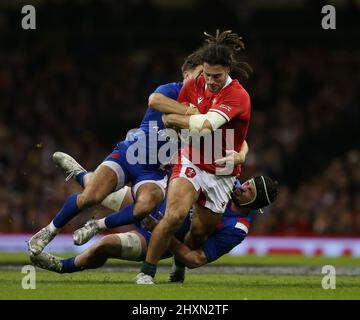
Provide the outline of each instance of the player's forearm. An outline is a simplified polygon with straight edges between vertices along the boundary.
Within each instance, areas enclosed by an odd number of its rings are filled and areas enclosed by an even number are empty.
[[[249,150],[249,148],[246,140],[244,140],[241,146],[240,152],[243,152],[245,155],[246,156]]]
[[[245,162],[247,154],[248,154],[249,148],[247,143],[244,139],[244,141],[239,152],[234,155],[235,159],[235,165],[243,164]]]
[[[149,100],[149,106],[156,110],[165,114],[174,114],[185,115],[187,110],[187,106],[184,105],[159,93],[154,93],[150,95]]]
[[[227,122],[227,120],[222,116],[216,112],[208,112],[205,114],[196,114],[191,116],[189,120],[189,126],[190,130],[195,130],[200,132],[205,131],[215,131]]]
[[[164,124],[168,127],[170,127],[180,129],[188,129],[189,127],[189,120],[190,116],[175,114],[168,114],[163,117]]]
[[[201,249],[197,250],[191,250],[189,247],[182,243],[180,241],[173,237],[170,242],[169,249],[176,257],[179,261],[183,263],[186,267],[191,268],[196,268],[201,266],[207,263],[207,260],[205,255]]]

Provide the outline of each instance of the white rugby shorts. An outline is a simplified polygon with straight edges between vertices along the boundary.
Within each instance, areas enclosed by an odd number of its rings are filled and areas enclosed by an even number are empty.
[[[200,193],[198,203],[216,213],[224,213],[228,203],[231,198],[231,194],[237,177],[231,176],[219,176],[205,171],[199,168],[183,155],[180,163],[174,165],[172,174],[170,179],[181,177],[187,179],[194,187],[196,191]]]

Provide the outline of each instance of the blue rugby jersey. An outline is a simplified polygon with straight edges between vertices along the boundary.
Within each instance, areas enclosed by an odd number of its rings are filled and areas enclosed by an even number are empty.
[[[147,155],[152,154],[157,156],[159,149],[163,145],[167,142],[167,137],[164,124],[162,120],[162,113],[150,107],[149,106],[141,123],[139,129],[129,132],[124,142],[128,146],[136,142],[138,146],[142,146],[146,149]],[[182,82],[175,82],[159,86],[153,93],[160,93],[167,97],[172,99],[177,100],[178,96],[183,84]]]
[[[222,256],[227,253],[242,242],[245,238],[247,234],[252,220],[250,215],[245,215],[233,212],[228,208],[225,213],[213,234],[207,239],[202,248],[206,256],[209,263],[216,260]]]

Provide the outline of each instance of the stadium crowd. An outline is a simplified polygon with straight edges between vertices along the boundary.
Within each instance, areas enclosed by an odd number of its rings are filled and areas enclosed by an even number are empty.
[[[0,15],[0,39],[5,45],[0,48],[0,206],[0,232],[34,232],[48,223],[61,206],[66,196],[79,189],[75,182],[64,183],[64,174],[54,166],[51,156],[57,149],[71,154],[86,168],[93,170],[108,154],[115,142],[125,136],[128,131],[138,125],[147,106],[147,96],[160,84],[181,79],[180,67],[183,59],[195,47],[167,45],[166,40],[154,46],[112,44],[110,36],[103,38],[90,24],[84,23],[75,36],[55,29],[56,37],[45,31],[17,41],[11,40],[10,22]],[[341,48],[330,49],[325,45],[290,46],[278,43],[266,44],[252,42],[247,48],[246,58],[254,70],[251,79],[244,84],[252,99],[252,113],[248,139],[250,152],[242,174],[243,180],[258,174],[266,174],[278,180],[281,186],[278,199],[252,226],[251,234],[302,235],[360,235],[360,149],[358,145],[360,111],[360,58],[359,49],[346,50]],[[75,220],[75,224],[81,224],[87,219],[83,216]],[[71,225],[68,230],[73,231],[78,225]]]

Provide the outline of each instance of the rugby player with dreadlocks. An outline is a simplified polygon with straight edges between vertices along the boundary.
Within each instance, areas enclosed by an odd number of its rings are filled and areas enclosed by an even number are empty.
[[[199,248],[214,230],[219,223],[229,201],[236,178],[240,173],[240,165],[233,166],[230,170],[220,172],[216,162],[216,154],[219,159],[225,155],[228,148],[239,152],[247,134],[250,118],[250,96],[236,78],[248,77],[252,69],[247,63],[240,61],[240,54],[244,47],[244,43],[238,35],[229,30],[221,33],[218,30],[215,37],[206,33],[206,44],[201,50],[201,57],[203,68],[203,75],[187,82],[180,91],[178,102],[191,104],[197,107],[201,114],[185,115],[170,114],[163,116],[164,124],[172,128],[183,129],[211,135],[211,162],[206,161],[209,151],[205,143],[195,146],[194,139],[190,139],[189,145],[184,147],[181,153],[179,162],[174,166],[168,187],[166,201],[166,213],[153,232],[151,237],[146,256],[136,280],[137,284],[153,284],[158,262],[169,246],[171,238],[181,226],[189,211],[193,207],[193,216],[191,228],[186,237],[185,242],[193,249]],[[215,135],[220,132],[221,145]]]

